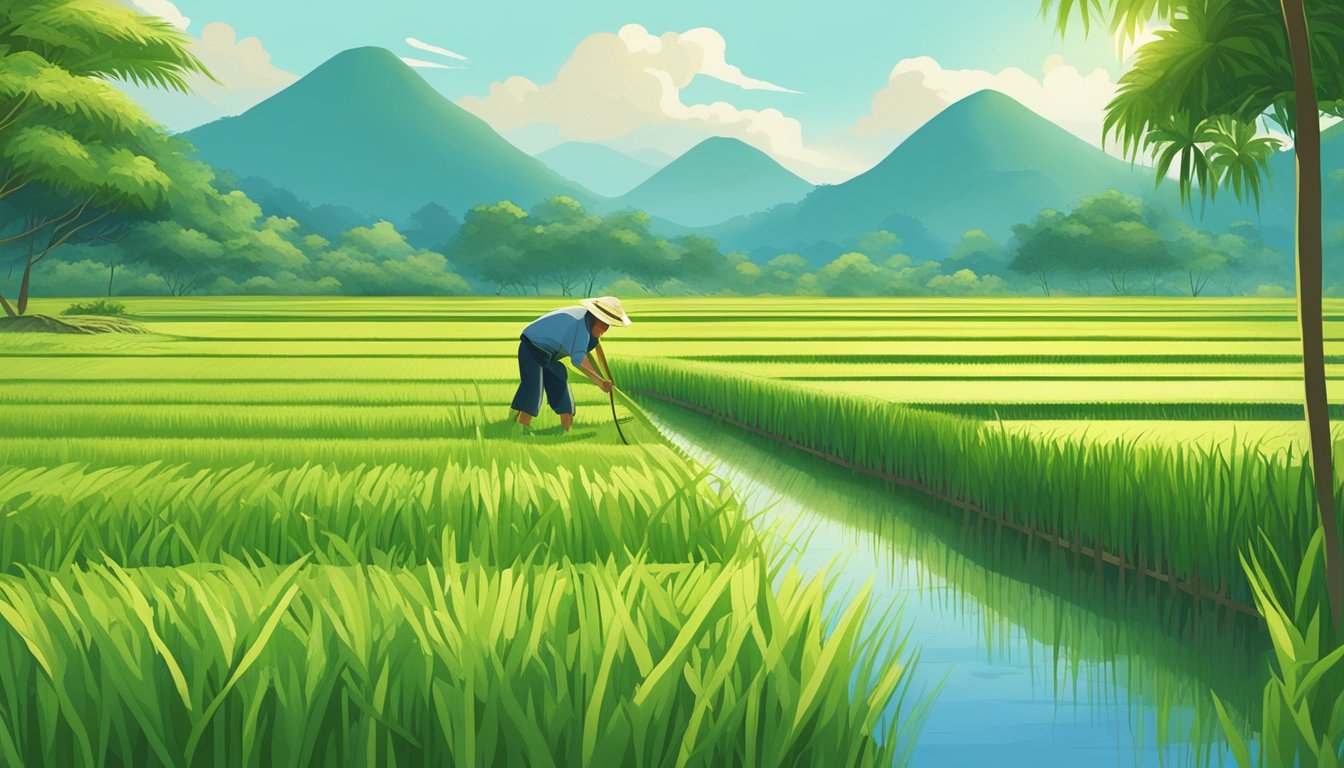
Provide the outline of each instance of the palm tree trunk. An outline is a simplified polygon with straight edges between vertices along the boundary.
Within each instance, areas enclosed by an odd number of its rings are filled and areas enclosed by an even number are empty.
[[[1326,586],[1337,627],[1344,627],[1344,564],[1334,503],[1334,476],[1323,351],[1322,286],[1323,279],[1322,198],[1320,120],[1312,70],[1307,22],[1302,0],[1281,0],[1294,76],[1294,145],[1297,185],[1296,228],[1297,294],[1303,351],[1305,402],[1316,494],[1325,541]]]

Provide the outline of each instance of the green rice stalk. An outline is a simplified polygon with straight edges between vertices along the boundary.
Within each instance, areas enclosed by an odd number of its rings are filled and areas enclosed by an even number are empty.
[[[825,581],[788,571],[774,583],[759,563],[528,565],[496,570],[477,563],[408,569],[320,566],[256,567],[232,561],[172,569],[123,569],[112,564],[0,579],[0,756],[12,764],[80,766],[113,765],[241,766],[246,765],[636,765],[889,766],[908,755],[921,712],[907,703],[910,655],[902,642],[882,641],[861,599],[829,608]]]

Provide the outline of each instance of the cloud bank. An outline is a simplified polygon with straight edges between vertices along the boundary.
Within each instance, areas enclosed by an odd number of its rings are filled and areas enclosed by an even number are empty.
[[[1042,77],[1036,77],[1019,68],[1007,68],[995,73],[982,70],[948,70],[928,56],[902,60],[890,72],[886,86],[873,95],[869,112],[848,129],[860,139],[874,139],[886,134],[902,139],[915,131],[952,103],[983,89],[992,89],[1007,94],[1042,116],[1098,147],[1102,144],[1102,121],[1105,105],[1114,97],[1116,85],[1101,68],[1086,74],[1065,62],[1061,56],[1054,55],[1044,60]]]
[[[234,28],[224,22],[212,22],[204,26],[198,36],[192,36],[189,48],[215,77],[216,82],[199,75],[188,75],[187,82],[192,94],[182,94],[131,85],[120,85],[123,89],[145,107],[150,114],[172,131],[183,131],[218,118],[243,112],[296,81],[298,76],[272,65],[270,53],[257,37],[239,38]],[[186,30],[191,22],[170,0],[131,0],[127,4],[143,13],[161,16],[180,29]]]
[[[617,34],[597,33],[582,40],[551,82],[539,84],[519,75],[494,83],[485,97],[464,97],[458,103],[503,133],[535,126],[551,126],[562,140],[609,142],[650,128],[674,127],[687,137],[723,136],[736,138],[763,151],[809,180],[830,180],[847,173],[833,166],[827,157],[804,144],[802,123],[777,109],[741,109],[725,101],[685,104],[681,93],[698,77],[708,77],[746,90],[797,93],[774,83],[749,76],[726,60],[726,41],[715,29],[703,28],[655,36],[638,24],[623,26]]]

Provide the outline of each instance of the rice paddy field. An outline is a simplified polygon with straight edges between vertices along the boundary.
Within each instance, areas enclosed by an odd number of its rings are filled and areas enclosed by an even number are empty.
[[[548,411],[526,435],[507,420],[518,331],[536,303],[195,300],[130,302],[152,336],[0,334],[0,417],[7,434],[0,451],[0,765],[195,765],[892,765],[908,751],[919,719],[905,676],[911,659],[889,609],[861,599],[832,599],[826,577],[796,570],[749,523],[730,491],[708,484],[705,472],[661,439],[637,411],[618,405],[626,445],[598,388],[574,384],[579,416],[567,435]]]
[[[786,548],[744,508],[733,489],[664,438],[636,404],[671,399],[869,473],[898,479],[953,510],[1071,550],[1074,560],[1118,567],[1121,587],[1145,579],[1184,591],[1164,611],[1254,612],[1238,554],[1261,533],[1289,560],[1308,547],[1315,511],[1304,464],[1294,305],[1284,300],[798,300],[646,299],[626,302],[636,324],[606,337],[616,382],[636,398],[617,401],[626,446],[602,392],[571,374],[578,412],[570,434],[545,410],[528,436],[507,422],[520,328],[563,299],[203,298],[126,300],[149,335],[0,334],[0,631],[0,762],[21,765],[411,764],[890,765],[911,755],[926,702],[910,685],[913,651],[892,604],[832,590],[825,573],[796,571]],[[1326,302],[1327,374],[1344,374],[1344,303]],[[32,311],[56,313],[69,301],[34,300]]]

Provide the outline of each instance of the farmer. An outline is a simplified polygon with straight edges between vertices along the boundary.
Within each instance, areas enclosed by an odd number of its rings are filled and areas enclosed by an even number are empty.
[[[524,430],[530,431],[530,422],[540,411],[543,388],[551,409],[558,414],[564,431],[570,431],[575,408],[568,385],[567,367],[560,361],[566,356],[590,380],[606,393],[611,391],[613,384],[601,376],[586,354],[597,347],[599,338],[613,325],[629,326],[631,322],[618,299],[609,296],[581,300],[580,305],[556,310],[542,316],[527,326],[522,332],[518,353],[520,383],[511,406]]]

